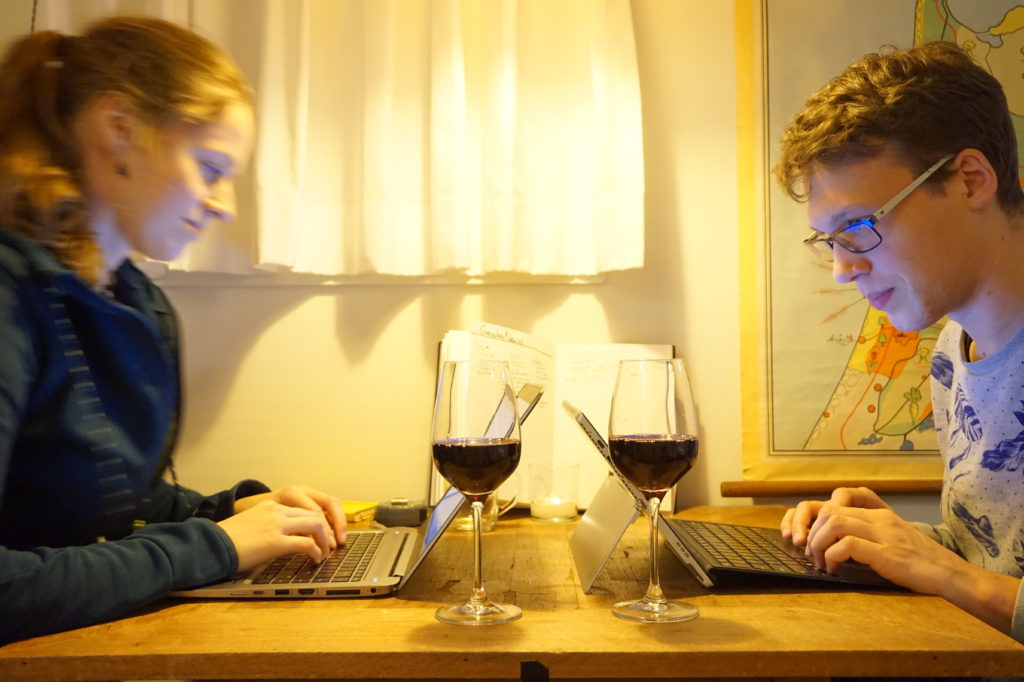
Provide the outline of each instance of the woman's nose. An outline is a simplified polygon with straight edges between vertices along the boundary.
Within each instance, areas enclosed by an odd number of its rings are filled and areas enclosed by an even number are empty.
[[[205,202],[205,212],[213,219],[226,222],[234,219],[236,215],[235,192],[233,183],[224,181],[218,184],[213,193],[209,196]]]

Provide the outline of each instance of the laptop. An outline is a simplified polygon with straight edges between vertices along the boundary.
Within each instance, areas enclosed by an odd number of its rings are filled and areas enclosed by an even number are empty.
[[[704,587],[753,585],[759,583],[798,582],[869,587],[898,587],[865,565],[850,561],[844,562],[834,574],[817,569],[801,549],[784,539],[777,529],[659,517],[659,530],[674,554]],[[608,462],[611,471],[581,519],[570,540],[573,558],[584,592],[589,591],[626,530],[646,508],[646,501],[641,492],[618,474],[611,462],[608,446],[584,414],[569,404],[564,405]]]
[[[455,517],[465,498],[456,488],[450,487],[425,521],[418,528],[406,527],[348,531],[346,546],[336,548],[318,565],[303,554],[286,555],[270,561],[232,580],[197,588],[172,592],[171,596],[214,599],[351,598],[396,594],[410,579]]]

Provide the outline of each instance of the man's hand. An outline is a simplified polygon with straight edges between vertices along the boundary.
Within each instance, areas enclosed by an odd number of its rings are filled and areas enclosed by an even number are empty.
[[[829,501],[804,501],[786,511],[780,527],[783,537],[791,540],[796,546],[804,546],[807,542],[810,529],[824,509],[828,510],[838,507],[860,507],[870,509],[885,509],[889,508],[874,491],[864,487],[857,488],[837,488],[833,492]]]
[[[950,582],[969,567],[966,561],[929,537],[887,507],[874,509],[827,504],[822,507],[807,536],[806,551],[820,569],[834,572],[841,562],[851,559],[870,566],[878,573],[893,582],[918,592],[941,595]]]

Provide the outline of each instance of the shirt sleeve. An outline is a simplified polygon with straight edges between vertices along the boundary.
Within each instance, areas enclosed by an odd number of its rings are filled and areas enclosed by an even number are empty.
[[[943,546],[958,554],[961,554],[958,546],[951,532],[945,524],[933,525],[921,522],[911,522],[916,528],[929,537]]]
[[[237,555],[227,534],[211,520],[194,518],[181,522],[149,525],[121,540],[76,547],[40,548],[30,551],[15,551],[0,547],[0,614],[0,644],[18,639],[70,629],[121,617],[165,595],[169,590],[189,588],[228,578],[237,569]]]
[[[1024,579],[1022,579],[1020,585],[1014,607],[1014,610],[1011,621],[1011,625],[1010,636],[1020,643],[1024,643]]]
[[[144,521],[148,523],[178,521],[193,517],[205,518],[217,521],[230,517],[234,512],[234,502],[238,499],[271,491],[261,482],[249,479],[243,480],[230,489],[212,495],[206,496],[196,491],[160,479],[155,482],[150,492],[150,498]]]

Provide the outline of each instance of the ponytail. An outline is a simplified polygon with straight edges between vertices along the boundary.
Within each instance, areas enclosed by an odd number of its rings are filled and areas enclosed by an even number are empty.
[[[71,138],[71,112],[66,90],[61,86],[68,75],[71,44],[75,39],[52,32],[38,32],[20,39],[11,46],[0,64],[0,226],[40,243],[54,252],[57,258],[90,283],[97,281],[101,264],[101,255],[87,224],[79,174],[79,164]]]

